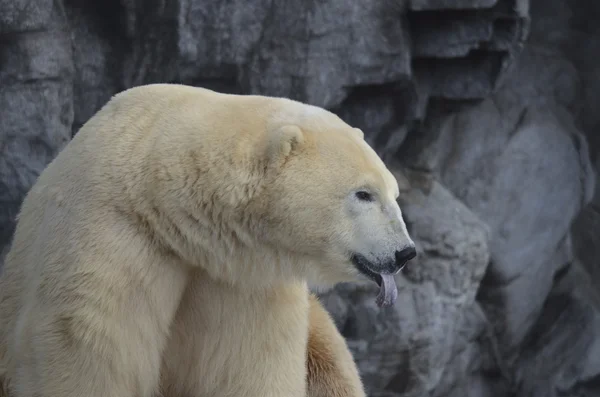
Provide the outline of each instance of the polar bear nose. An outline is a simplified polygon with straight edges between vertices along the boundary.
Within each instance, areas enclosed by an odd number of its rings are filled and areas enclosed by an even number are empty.
[[[395,254],[396,265],[399,269],[403,268],[408,261],[416,257],[416,250],[414,246],[410,246],[408,247],[403,249],[399,251],[396,251]]]

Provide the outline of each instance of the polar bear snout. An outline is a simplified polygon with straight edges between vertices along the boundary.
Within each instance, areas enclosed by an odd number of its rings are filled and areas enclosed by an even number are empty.
[[[392,252],[391,255],[388,255],[374,259],[370,259],[366,256],[356,253],[352,255],[352,260],[355,266],[362,273],[373,279],[376,279],[375,274],[384,274],[393,275],[398,273],[405,267],[408,262],[416,257],[417,253],[414,245],[410,244],[404,248]]]
[[[404,268],[408,262],[416,257],[416,251],[415,247],[411,245],[399,251],[395,251],[395,264],[396,272],[398,272]]]
[[[399,273],[405,266],[407,262],[416,257],[416,250],[414,244],[412,243],[399,250],[395,250],[391,256],[379,260],[371,261],[364,256],[357,254],[352,255],[352,262],[358,271],[368,278],[376,282],[380,286],[380,291],[375,302],[381,307],[390,306],[394,304],[398,295],[395,278],[395,274]]]
[[[379,260],[373,261],[371,264],[371,269],[377,273],[394,275],[397,274],[404,269],[408,262],[416,257],[417,253],[414,245],[410,244],[403,248],[395,251],[390,255]]]

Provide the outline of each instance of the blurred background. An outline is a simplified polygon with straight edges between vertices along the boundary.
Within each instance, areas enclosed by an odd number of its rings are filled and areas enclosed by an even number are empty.
[[[139,84],[173,82],[206,87],[225,92],[285,96],[330,109],[361,130],[399,179],[404,216],[419,251],[418,260],[398,277],[399,299],[394,308],[380,309],[375,306],[376,286],[343,285],[321,296],[351,348],[370,396],[519,397],[600,396],[600,197],[596,171],[600,165],[600,0],[101,0],[0,0],[0,252],[9,245],[20,203],[40,172],[83,125],[114,93]]]

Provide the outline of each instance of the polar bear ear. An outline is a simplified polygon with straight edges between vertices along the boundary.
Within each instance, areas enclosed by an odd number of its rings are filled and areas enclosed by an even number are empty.
[[[304,135],[301,129],[295,125],[286,125],[269,132],[267,147],[267,159],[270,164],[278,166],[297,148],[304,143]]]
[[[353,131],[358,135],[361,140],[364,140],[364,133],[361,129],[357,128],[353,128]]]

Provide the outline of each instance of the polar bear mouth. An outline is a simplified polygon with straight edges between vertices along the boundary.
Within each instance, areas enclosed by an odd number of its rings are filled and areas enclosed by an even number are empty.
[[[372,264],[363,256],[359,254],[352,254],[352,261],[359,272],[377,283],[380,288],[379,294],[377,295],[376,302],[379,307],[388,307],[394,304],[397,298],[397,287],[394,276],[393,274],[388,274],[377,272],[372,270]]]

